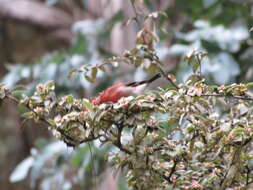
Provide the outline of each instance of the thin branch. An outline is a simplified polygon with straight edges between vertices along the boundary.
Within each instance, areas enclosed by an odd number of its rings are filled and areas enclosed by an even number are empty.
[[[203,94],[200,96],[205,96],[209,97],[213,96],[214,97],[226,97],[224,98],[228,97],[226,98],[231,98],[243,100],[253,101],[253,98],[252,97],[242,96],[233,95],[219,94]]]
[[[131,152],[122,146],[121,139],[123,129],[123,125],[116,125],[118,126],[117,141],[113,143],[113,144],[119,148],[121,150],[126,153],[131,154]]]
[[[175,87],[177,89],[179,89],[178,85],[167,75],[169,74],[167,74],[159,67],[160,72],[165,79],[169,81],[171,85]]]
[[[96,190],[97,182],[97,175],[94,159],[92,149],[90,142],[88,142],[88,146],[90,154],[92,159],[91,160],[92,176],[94,176],[94,187]]]
[[[135,20],[140,30],[142,27],[141,23],[138,18],[139,14],[137,11],[136,6],[135,8],[135,4],[133,0],[130,0],[131,5],[133,10],[135,14],[134,20]]]
[[[159,70],[159,71],[164,78],[169,81],[171,85],[175,87],[177,89],[179,89],[179,86],[170,78],[168,74],[165,73],[161,67],[157,64],[156,65],[156,66]],[[156,55],[152,55],[154,56],[147,56],[145,57],[151,61],[155,61],[157,63],[162,64],[164,64],[158,59],[160,58]]]
[[[174,160],[174,162],[173,167],[172,167],[168,178],[170,179],[171,182],[171,178],[176,169],[177,163],[178,163],[177,160]]]
[[[199,55],[200,54],[196,55],[199,66],[199,74],[201,77],[202,73],[202,66],[201,61],[199,57]]]
[[[251,172],[248,166],[246,166],[247,173],[246,174],[246,184],[244,185],[248,186],[249,184],[250,172]]]
[[[130,0],[130,2],[132,6],[133,10],[135,14],[134,20],[135,20],[139,28],[140,31],[142,29],[142,25],[138,17],[140,15],[137,11],[134,1],[135,0]],[[146,44],[145,36],[144,38],[144,33],[141,34],[141,36],[144,44],[145,42]]]

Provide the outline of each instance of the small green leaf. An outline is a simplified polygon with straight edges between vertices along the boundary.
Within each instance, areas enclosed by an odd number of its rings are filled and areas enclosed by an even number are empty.
[[[174,124],[176,120],[177,119],[173,117],[171,118],[167,121],[168,126],[169,125],[170,126]]]
[[[246,84],[246,88],[250,88],[253,87],[253,82],[250,82]]]
[[[46,84],[47,88],[51,90],[54,90],[55,89],[55,85],[54,81],[48,81]]]
[[[33,112],[26,112],[22,114],[22,117],[31,118],[33,117]]]
[[[97,74],[97,67],[93,67],[91,73],[91,78],[94,79],[96,78]]]
[[[70,96],[67,96],[67,103],[71,103],[71,105],[74,101],[74,97],[72,95],[68,95]]]
[[[54,120],[50,119],[47,120],[48,122],[51,126],[55,126],[56,124],[56,122]]]
[[[104,66],[103,65],[99,65],[101,66],[97,66],[99,67],[97,68],[103,72],[105,72],[106,71]]]
[[[84,105],[89,111],[93,111],[93,106],[90,102],[89,100],[85,99],[82,100],[82,101]]]
[[[196,60],[192,66],[193,72],[196,73],[201,64],[199,64],[201,63],[197,61]],[[197,54],[197,56],[198,56],[198,55]]]
[[[71,79],[72,78],[74,74],[79,73],[81,73],[83,71],[79,69],[75,69],[71,71],[68,73],[68,78]]]
[[[193,125],[189,125],[191,126],[188,126],[186,130],[187,130],[188,133],[191,133],[195,130]]]
[[[90,76],[86,75],[85,74],[85,78],[88,82],[93,83],[94,81]]]
[[[237,128],[232,131],[234,135],[239,136],[244,134],[245,133],[245,129],[243,128]]]

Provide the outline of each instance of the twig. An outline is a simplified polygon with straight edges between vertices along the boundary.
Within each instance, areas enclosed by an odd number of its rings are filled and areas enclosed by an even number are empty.
[[[134,20],[135,20],[140,30],[142,28],[141,25],[141,24],[138,18],[139,14],[140,13],[138,13],[133,0],[130,0],[131,5],[135,14]]]
[[[131,154],[131,152],[122,146],[121,139],[123,129],[123,125],[116,125],[118,126],[117,141],[114,143],[113,144],[119,148],[121,150],[126,153]]]
[[[206,97],[210,96],[211,98],[211,96],[218,97],[224,97],[238,99],[244,100],[253,101],[253,98],[252,97],[240,96],[233,95],[219,94],[203,94],[200,96],[208,96]]]
[[[90,153],[92,159],[91,160],[91,166],[93,169],[92,170],[92,174],[94,177],[94,183],[95,185],[94,184],[96,190],[97,182],[97,174],[95,166],[94,159],[93,155],[94,155],[92,151],[92,148],[90,142],[88,142],[88,145]]]
[[[249,185],[249,181],[250,173],[251,172],[248,166],[246,166],[247,173],[246,174],[246,184],[244,185],[248,186]]]
[[[199,66],[200,69],[199,70],[200,77],[202,74],[201,61],[200,62],[199,54],[196,55],[196,56]]]
[[[136,7],[134,3],[134,0],[130,0],[130,2],[132,6],[133,10],[135,14],[134,20],[135,20],[139,28],[140,31],[142,27],[142,26],[140,21],[138,17],[140,15],[137,11]],[[146,42],[143,32],[142,32],[141,36],[143,41],[143,43],[147,43]]]
[[[171,181],[171,177],[175,171],[176,169],[177,164],[177,160],[174,160],[174,161],[173,168],[172,166],[168,179],[169,177],[170,182]]]
[[[172,86],[173,86],[177,89],[179,89],[178,85],[164,72],[160,67],[158,67],[160,71],[160,72],[164,78],[170,82]]]

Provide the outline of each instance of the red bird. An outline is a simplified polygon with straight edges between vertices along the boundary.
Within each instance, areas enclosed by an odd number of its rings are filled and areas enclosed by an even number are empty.
[[[159,73],[154,76],[151,79],[138,82],[133,82],[127,83],[121,82],[117,83],[103,91],[99,96],[91,100],[91,103],[94,105],[99,105],[103,103],[110,102],[116,103],[121,97],[125,97],[133,95],[134,96],[138,95],[142,93],[144,89],[147,85],[148,84],[161,77],[160,73]]]

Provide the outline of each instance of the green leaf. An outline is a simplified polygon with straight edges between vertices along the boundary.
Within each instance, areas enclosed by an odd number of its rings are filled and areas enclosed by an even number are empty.
[[[192,133],[195,129],[193,125],[189,125],[186,129],[188,133]]]
[[[246,88],[250,88],[253,87],[253,82],[248,82],[250,83],[246,83]]]
[[[93,111],[93,106],[90,102],[89,100],[85,99],[83,99],[82,102],[84,105],[89,111]]]
[[[195,61],[192,66],[193,72],[196,73],[201,64],[200,63],[199,61]],[[198,56],[198,55],[197,54],[197,56]]]
[[[24,114],[23,112],[22,117],[31,118],[33,117],[33,112],[27,112],[25,113]]]
[[[79,73],[81,73],[83,71],[79,69],[75,69],[71,71],[68,73],[68,78],[72,79],[70,78],[72,78],[74,74]]]
[[[72,104],[74,101],[74,97],[72,95],[68,95],[70,96],[67,96],[67,103],[68,103]]]
[[[100,65],[99,67],[98,65],[98,69],[102,71],[103,72],[105,72],[106,71],[104,65]]]
[[[85,75],[85,78],[88,82],[93,83],[94,82],[93,78],[89,77],[91,76]]]
[[[187,54],[184,58],[185,62],[186,60],[189,65],[190,65],[194,59],[194,54],[193,53],[195,52],[191,52]]]
[[[174,124],[177,119],[173,117],[171,118],[167,121],[167,124],[170,126]]]
[[[93,67],[91,73],[91,78],[94,79],[96,78],[97,74],[97,67]]]
[[[55,126],[56,124],[56,122],[54,120],[50,119],[47,120],[48,122],[51,126]]]
[[[232,131],[234,135],[239,136],[244,134],[245,133],[245,129],[243,128],[237,128]]]
[[[47,88],[51,90],[54,90],[55,88],[55,82],[53,81],[48,81],[46,84]]]

